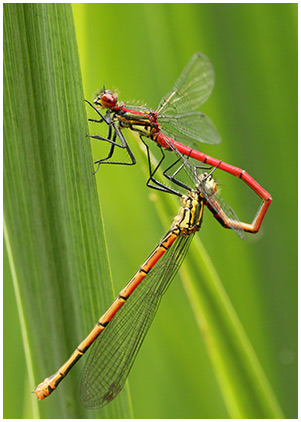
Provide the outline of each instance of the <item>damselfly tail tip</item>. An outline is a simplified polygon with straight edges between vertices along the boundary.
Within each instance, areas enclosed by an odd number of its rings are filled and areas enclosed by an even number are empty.
[[[55,377],[57,377],[58,373],[55,373],[55,374],[47,378],[35,387],[33,391],[35,393],[36,397],[38,400],[42,400],[49,396],[56,388],[62,378],[60,376],[57,381],[56,379],[55,381]]]
[[[37,399],[39,400],[43,400],[49,394],[44,394],[43,390],[44,390],[45,385],[45,381],[43,381],[43,382],[37,385],[32,392],[33,393],[35,394]]]

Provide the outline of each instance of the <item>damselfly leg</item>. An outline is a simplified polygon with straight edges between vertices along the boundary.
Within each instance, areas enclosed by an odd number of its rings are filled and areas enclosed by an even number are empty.
[[[94,161],[94,164],[99,164],[93,174],[97,173],[102,163],[103,164],[131,165],[136,165],[136,160],[134,155],[125,139],[123,134],[112,119],[110,113],[106,113],[106,116],[103,116],[101,112],[92,104],[89,101],[85,100],[100,116],[100,120],[89,119],[89,121],[100,123],[105,122],[108,126],[108,132],[107,137],[103,137],[98,135],[87,135],[87,137],[95,139],[102,141],[107,142],[111,145],[109,152],[107,156],[101,159]],[[114,161],[108,161],[113,155],[115,148],[116,147],[126,150],[131,161],[130,162]],[[120,140],[120,143],[116,142],[116,138]]]

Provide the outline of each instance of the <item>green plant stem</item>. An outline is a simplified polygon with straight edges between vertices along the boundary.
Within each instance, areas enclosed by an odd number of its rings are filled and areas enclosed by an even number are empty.
[[[113,289],[95,183],[92,173],[90,144],[86,137],[88,132],[71,6],[66,4],[4,4],[4,95],[6,99],[4,114],[4,194],[5,238],[9,255],[20,318],[29,376],[30,390],[25,391],[25,409],[32,399],[33,415],[45,418],[124,417],[129,415],[128,399],[126,395],[104,410],[89,412],[79,406],[76,397],[79,368],[75,367],[67,378],[49,398],[39,402],[31,392],[38,383],[55,372],[71,353],[111,302]]]

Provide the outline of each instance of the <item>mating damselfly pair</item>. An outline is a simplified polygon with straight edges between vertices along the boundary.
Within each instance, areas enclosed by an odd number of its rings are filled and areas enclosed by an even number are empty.
[[[94,122],[105,123],[108,127],[107,138],[94,134],[90,137],[109,143],[109,151],[106,157],[96,161],[97,167],[95,174],[102,164],[117,164],[134,165],[136,160],[123,134],[123,129],[130,129],[138,133],[147,150],[149,173],[148,186],[158,190],[180,196],[182,205],[169,231],[154,250],[85,339],[79,345],[65,364],[53,375],[47,378],[34,389],[37,399],[44,399],[58,386],[73,366],[89,348],[93,343],[93,347],[85,365],[80,384],[80,400],[84,407],[95,408],[105,405],[117,396],[123,387],[138,351],[152,322],[162,297],[181,264],[186,254],[194,233],[200,229],[205,205],[212,212],[214,217],[226,228],[232,228],[240,237],[244,238],[244,232],[256,233],[272,200],[271,196],[245,171],[209,156],[190,147],[191,143],[205,142],[215,144],[221,141],[218,133],[210,120],[202,112],[195,111],[208,99],[214,84],[214,73],[209,58],[198,52],[191,59],[181,74],[171,91],[161,101],[156,111],[142,107],[127,105],[118,101],[117,94],[104,88],[96,97],[93,104],[89,103],[98,114],[99,118]],[[260,208],[251,224],[240,222],[233,211],[217,193],[217,186],[212,175],[216,169],[222,170],[243,180],[263,200]],[[175,153],[176,161],[162,172],[173,184],[173,188],[156,179],[156,172],[163,167],[166,149]],[[149,149],[145,137],[157,143],[163,156],[156,167],[152,168]],[[114,151],[119,148],[126,149],[130,162],[122,163],[114,160]],[[192,182],[191,187],[177,178],[183,168]],[[207,165],[196,166],[191,164],[191,158]],[[182,195],[175,186],[186,189],[187,195]]]

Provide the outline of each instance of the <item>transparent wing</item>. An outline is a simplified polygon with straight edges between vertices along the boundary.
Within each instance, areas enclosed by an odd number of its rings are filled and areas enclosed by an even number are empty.
[[[237,216],[233,210],[222,197],[216,193],[212,196],[206,195],[207,204],[210,211],[214,213],[214,214],[218,214],[241,239],[245,240],[245,233]]]
[[[169,136],[189,146],[191,145],[195,147],[198,142],[213,144],[218,144],[221,140],[219,133],[210,119],[202,113],[198,112],[191,112],[179,115],[171,116],[165,116],[160,119],[160,125],[163,133],[165,133]],[[180,138],[185,140],[183,142]]]
[[[163,295],[179,268],[186,253],[194,234],[185,237],[179,236],[168,250],[135,290],[115,315],[111,321],[92,346],[81,376],[79,398],[82,405],[87,408],[95,408],[103,406],[108,403],[117,396],[123,387],[138,352],[152,322]]]
[[[209,59],[203,54],[198,52],[193,56],[180,75],[173,88],[161,101],[156,112],[160,115],[169,114],[177,114],[192,111],[197,109],[207,100],[211,93],[214,85],[214,69]]]

